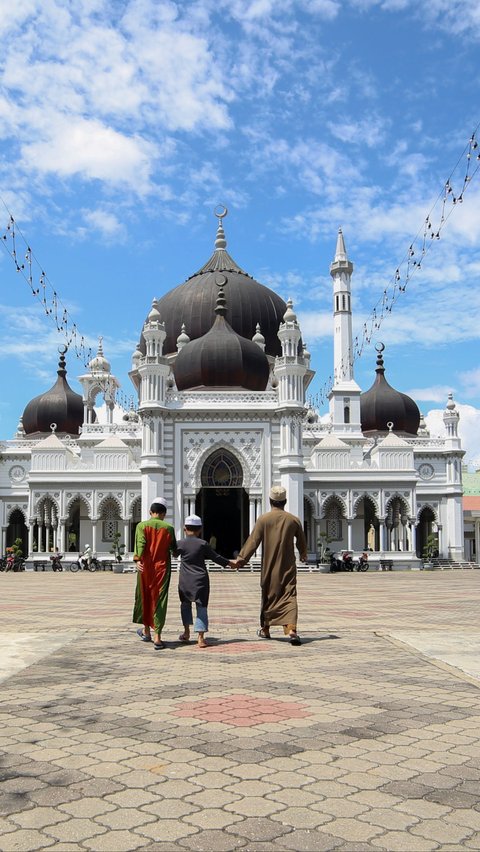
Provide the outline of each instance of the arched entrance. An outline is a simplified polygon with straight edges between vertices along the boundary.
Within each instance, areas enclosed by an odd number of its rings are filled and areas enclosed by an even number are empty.
[[[428,506],[426,506],[420,511],[417,529],[416,542],[416,554],[420,559],[424,554],[424,550],[427,544],[427,540],[434,532],[434,527],[436,520],[433,510]]]
[[[201,472],[201,488],[195,500],[195,511],[202,517],[204,528],[203,535],[208,542],[211,538],[215,550],[229,559],[238,551],[248,535],[249,513],[248,496],[243,486],[243,472],[240,462],[232,453],[225,449],[217,449],[206,459]]]
[[[19,538],[21,542],[20,546],[22,551],[22,555],[25,556],[28,554],[28,530],[25,521],[24,513],[19,509],[15,509],[10,515],[6,535],[6,546],[11,547]]]

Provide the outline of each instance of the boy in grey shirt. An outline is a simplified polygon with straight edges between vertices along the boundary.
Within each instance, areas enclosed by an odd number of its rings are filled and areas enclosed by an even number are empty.
[[[188,642],[190,638],[190,627],[193,623],[192,603],[196,603],[196,616],[194,629],[198,634],[198,648],[207,648],[205,633],[208,629],[208,606],[210,586],[207,568],[205,562],[206,558],[224,567],[237,568],[236,562],[225,558],[217,553],[201,536],[202,528],[202,519],[196,515],[191,515],[186,518],[184,527],[185,538],[178,542],[176,552],[181,558],[179,576],[179,595],[181,603],[181,616],[184,629],[179,638],[181,642]]]

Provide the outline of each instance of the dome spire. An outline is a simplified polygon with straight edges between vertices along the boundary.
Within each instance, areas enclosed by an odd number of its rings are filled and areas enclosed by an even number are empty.
[[[228,278],[224,275],[217,275],[215,281],[216,285],[218,286],[219,290],[216,302],[215,312],[217,316],[221,316],[225,317],[227,312],[226,303],[226,299],[225,295],[224,288],[228,281]]]
[[[340,226],[338,230],[336,248],[334,262],[343,261],[347,261],[347,256],[345,244],[343,234],[342,228]]]
[[[218,220],[218,224],[216,237],[215,244],[215,250],[225,249],[227,245],[222,221],[228,214],[228,208],[220,204],[215,207],[214,214]]]

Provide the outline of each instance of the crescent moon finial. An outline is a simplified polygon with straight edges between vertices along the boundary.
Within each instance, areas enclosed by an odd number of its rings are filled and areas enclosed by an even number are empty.
[[[221,204],[217,204],[215,208],[214,209],[214,215],[220,220],[227,216],[228,213],[228,209],[225,205]]]
[[[379,353],[383,352],[385,349],[385,345],[381,342],[379,342],[379,343],[375,345],[375,350]]]

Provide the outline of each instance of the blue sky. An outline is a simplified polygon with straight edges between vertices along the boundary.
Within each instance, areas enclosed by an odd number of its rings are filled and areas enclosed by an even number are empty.
[[[394,275],[480,119],[478,91],[479,0],[202,0],[176,3],[147,0],[0,0],[0,194],[80,332],[94,348],[98,335],[127,396],[134,392],[127,377],[131,356],[153,297],[161,295],[197,270],[212,252],[216,223],[211,211],[220,202],[230,209],[225,225],[230,253],[244,269],[294,303],[317,373],[313,393],[322,387],[332,371],[331,264],[339,224],[355,267],[352,285],[355,333],[359,334]],[[479,336],[480,292],[480,172],[470,181],[462,204],[456,205],[429,253],[371,342],[384,341],[387,378],[395,387],[414,396],[434,432],[441,432],[441,412],[451,390],[461,409],[461,427],[470,461],[479,460],[480,390]],[[0,321],[2,382],[0,436],[10,438],[27,401],[53,384],[61,337],[5,251],[0,254]],[[356,379],[365,391],[374,379],[375,351],[370,344],[356,363]],[[67,363],[72,386],[85,365],[70,352]],[[466,160],[462,159],[452,179],[462,185]],[[0,207],[2,234],[9,215]]]

